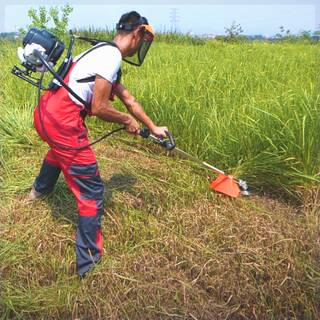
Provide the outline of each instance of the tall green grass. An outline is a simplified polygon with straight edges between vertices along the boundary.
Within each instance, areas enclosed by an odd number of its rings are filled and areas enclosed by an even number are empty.
[[[258,44],[226,45],[216,42],[209,42],[204,46],[172,45],[159,44],[154,46],[144,67],[140,69],[125,69],[129,75],[124,78],[125,83],[141,100],[146,109],[159,123],[168,125],[177,137],[179,146],[207,160],[247,178],[252,185],[282,189],[290,192],[299,186],[308,186],[319,181],[317,177],[320,165],[319,116],[320,98],[316,79],[317,73],[317,55],[320,47],[288,44]]]
[[[157,124],[168,126],[175,136],[180,147],[228,171],[247,179],[252,186],[284,191],[293,194],[302,187],[307,188],[319,183],[320,152],[319,123],[320,96],[317,81],[317,62],[319,51],[319,45],[297,44],[289,44],[252,43],[232,45],[210,40],[199,46],[190,44],[182,39],[179,43],[155,42],[144,64],[140,69],[124,64],[123,69],[123,82],[138,99]],[[0,52],[2,66],[0,96],[1,102],[0,143],[4,146],[15,144],[21,146],[32,145],[35,137],[32,130],[32,111],[35,104],[35,89],[10,75],[10,68],[17,60],[15,53],[17,43],[2,43]],[[93,120],[89,124],[93,136],[101,131],[101,126],[108,127],[99,121]],[[78,53],[86,48],[86,44],[79,43],[74,52]],[[101,33],[97,32],[92,36],[103,37]],[[103,38],[112,36],[108,34]],[[117,101],[116,105],[121,108]]]

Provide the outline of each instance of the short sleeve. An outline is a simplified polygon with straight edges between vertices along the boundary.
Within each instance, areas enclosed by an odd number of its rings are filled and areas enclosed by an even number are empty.
[[[117,74],[120,68],[122,60],[121,54],[118,48],[111,46],[105,46],[98,49],[93,52],[95,56],[92,56],[92,60],[94,64],[93,68],[94,74],[101,76],[107,80],[111,83],[115,81],[117,77]]]

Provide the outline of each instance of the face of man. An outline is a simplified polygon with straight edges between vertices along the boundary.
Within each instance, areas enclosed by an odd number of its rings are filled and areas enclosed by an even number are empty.
[[[133,31],[132,30],[131,37],[131,43],[130,50],[128,56],[131,57],[139,50],[141,42],[143,39],[143,34],[141,29],[139,28],[138,28]]]

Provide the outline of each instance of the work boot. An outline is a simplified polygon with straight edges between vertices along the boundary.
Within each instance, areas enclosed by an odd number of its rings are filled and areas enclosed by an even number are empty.
[[[47,196],[47,194],[44,194],[37,191],[36,190],[34,186],[32,186],[32,188],[27,198],[27,201],[30,202],[37,200],[43,199],[43,198]]]

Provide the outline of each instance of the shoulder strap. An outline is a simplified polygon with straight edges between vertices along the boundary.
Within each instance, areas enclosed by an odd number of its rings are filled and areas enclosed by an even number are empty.
[[[108,45],[118,48],[118,46],[112,41],[105,41],[100,43],[86,52],[79,58],[77,62],[79,61],[85,56],[96,49]],[[94,82],[96,77],[97,76],[91,76],[81,79],[77,80],[78,83],[85,83]],[[117,78],[116,82],[119,83],[121,78],[121,75],[122,73],[120,68],[117,74]]]
[[[78,60],[79,61],[85,56],[96,49],[97,49],[104,46],[109,45],[111,45],[117,47],[115,43],[113,42],[102,42],[98,44],[86,51]]]
[[[78,83],[85,83],[94,82],[96,78],[96,76],[89,76],[91,77],[87,77],[82,79],[77,80]],[[122,70],[120,68],[117,74],[116,83],[120,83],[122,74]]]

